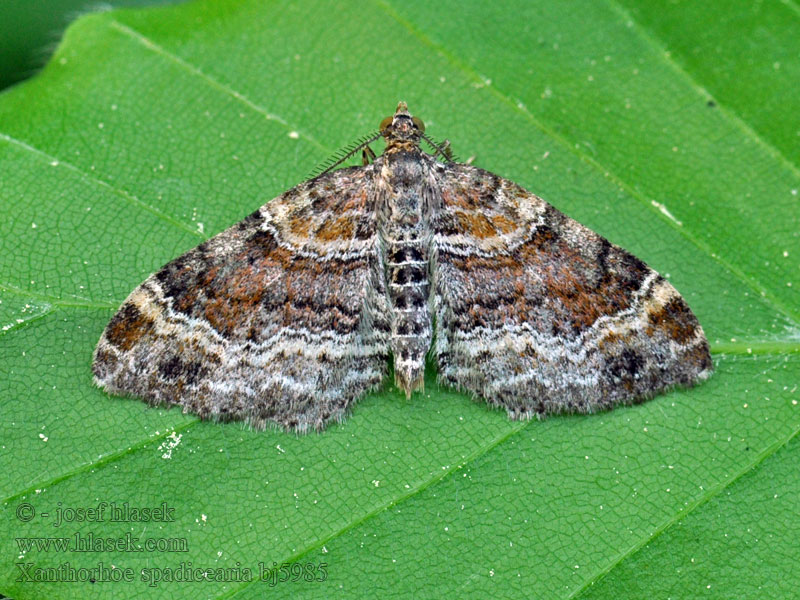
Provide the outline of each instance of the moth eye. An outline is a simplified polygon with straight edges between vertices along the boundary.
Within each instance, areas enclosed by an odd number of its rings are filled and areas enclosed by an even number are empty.
[[[393,121],[393,117],[387,117],[381,121],[379,128],[382,132],[388,129],[391,125]]]
[[[420,132],[424,132],[425,131],[425,127],[424,123],[420,118],[416,117],[412,117],[412,120],[415,126]]]

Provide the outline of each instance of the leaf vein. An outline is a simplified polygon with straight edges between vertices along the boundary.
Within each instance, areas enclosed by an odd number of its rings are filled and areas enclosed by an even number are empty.
[[[83,473],[105,467],[122,459],[126,456],[144,448],[158,440],[165,439],[177,432],[184,432],[201,422],[199,418],[184,425],[170,428],[162,435],[149,437],[127,447],[123,450],[111,453],[97,460],[87,462],[77,468],[61,474],[48,480],[34,484],[0,501],[0,505],[5,506],[29,494],[34,493],[36,489],[44,489]]]
[[[735,483],[750,471],[756,469],[768,458],[791,442],[800,432],[800,428],[797,428],[786,437],[778,440],[766,448],[733,476],[711,488],[705,493],[687,505],[685,509],[664,520],[653,532],[650,536],[644,536],[641,540],[618,555],[605,567],[597,571],[588,578],[582,586],[576,589],[568,595],[566,599],[572,599],[577,597],[627,559],[640,551],[648,544],[656,539],[668,529],[675,525],[678,521],[685,518],[693,511],[705,504]]]
[[[149,50],[164,57],[192,75],[199,78],[211,87],[228,95],[268,120],[277,122],[288,130],[294,131],[302,138],[328,153],[332,151],[312,136],[289,124],[284,118],[269,111],[228,85],[216,79],[204,72],[198,67],[166,49],[140,32],[116,20],[110,20],[110,26],[137,42]]]
[[[161,219],[197,237],[204,238],[196,229],[165,213],[153,206],[143,201],[133,194],[122,189],[114,186],[103,180],[91,175],[77,166],[49,154],[23,141],[17,139],[7,134],[0,132],[0,139],[5,141],[35,155],[55,167],[63,167],[75,173],[87,182],[100,186],[123,198],[127,201],[144,209]]]
[[[77,301],[65,301],[64,298],[51,296],[33,291],[19,288],[10,284],[0,283],[0,292],[26,297],[30,299],[42,301],[55,306],[62,307],[109,309],[117,308],[118,304],[110,303],[94,302],[90,299],[75,295],[68,295]]]
[[[376,507],[359,518],[353,520],[336,531],[310,544],[277,564],[299,562],[302,557],[374,518],[395,506],[421,493],[429,487],[439,482],[452,473],[458,471],[468,464],[478,459],[517,434],[528,426],[533,421],[523,421],[517,423],[508,431],[498,436],[485,445],[480,447],[453,466],[443,469],[439,473],[391,500]],[[217,598],[232,598],[259,580],[245,582],[240,586]]]
[[[677,62],[667,50],[667,46],[654,33],[639,22],[616,0],[607,0],[607,5],[623,19],[633,24],[633,30],[637,32],[642,40],[652,47],[656,55],[662,57],[664,61],[674,72],[687,81],[696,92],[706,100],[714,99],[706,88],[699,83],[684,67]],[[749,137],[790,170],[794,176],[800,178],[800,169],[777,148],[766,140],[744,120],[721,103],[715,99],[719,111],[725,115],[732,123],[738,127]]]

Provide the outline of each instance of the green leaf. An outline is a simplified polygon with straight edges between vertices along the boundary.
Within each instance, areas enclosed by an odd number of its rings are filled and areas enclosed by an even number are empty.
[[[2,370],[0,592],[15,598],[156,597],[183,598],[348,597],[782,597],[800,584],[789,568],[798,531],[791,517],[800,482],[796,466],[800,364],[798,108],[798,12],[792,3],[655,6],[643,0],[568,3],[375,0],[369,3],[207,1],[166,8],[90,15],[73,24],[44,73],[0,96],[0,360]],[[152,271],[300,181],[334,151],[376,127],[401,99],[462,157],[521,184],[667,274],[695,310],[712,344],[717,373],[704,385],[610,413],[519,423],[438,385],[430,368],[425,393],[407,400],[390,385],[359,403],[345,424],[305,437],[199,422],[192,416],[106,395],[91,385],[90,358],[102,329],[125,296]],[[155,551],[64,551],[21,545],[74,534],[162,540]],[[81,520],[79,511],[103,504],[173,508],[174,521],[121,522]],[[326,564],[326,581],[249,582],[242,569],[277,575],[285,562]],[[71,569],[111,567],[131,570],[134,582],[64,582]],[[56,583],[24,582],[19,564],[55,568]],[[54,527],[59,509],[73,519]]]

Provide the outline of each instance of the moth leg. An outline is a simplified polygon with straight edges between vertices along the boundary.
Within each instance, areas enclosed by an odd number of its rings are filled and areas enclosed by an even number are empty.
[[[425,138],[428,142],[436,151],[431,155],[434,159],[441,155],[446,162],[451,162],[454,160],[454,156],[452,150],[450,146],[450,141],[446,139],[440,144],[437,143],[432,140]]]
[[[437,149],[437,150],[434,154],[434,159],[440,152],[447,161],[452,161],[454,156],[451,147],[450,141],[446,138]]]
[[[454,162],[455,158],[450,146],[450,141],[445,139],[442,143],[438,143],[423,133],[420,136],[435,150],[431,156],[431,157],[435,159],[439,156],[441,156],[445,162]]]
[[[366,166],[375,160],[376,156],[372,150],[369,145],[365,145],[362,151],[362,166]]]

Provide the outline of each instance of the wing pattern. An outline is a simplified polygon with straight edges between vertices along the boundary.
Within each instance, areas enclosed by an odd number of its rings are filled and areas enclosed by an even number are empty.
[[[383,120],[379,132],[387,147],[372,164],[325,173],[290,190],[230,228],[167,264],[133,291],[105,329],[93,356],[94,381],[111,393],[141,397],[152,404],[174,404],[203,418],[246,421],[259,429],[271,422],[292,431],[320,430],[331,421],[342,420],[353,401],[381,384],[390,354],[394,357],[395,382],[409,396],[424,386],[425,357],[431,345],[441,381],[505,409],[513,419],[563,412],[590,412],[642,400],[674,386],[689,386],[708,377],[713,369],[708,344],[696,318],[675,288],[647,265],[512,182],[470,165],[440,162],[419,148],[424,138],[449,162],[449,144],[437,145],[424,135],[424,124],[400,102],[394,116]]]
[[[710,375],[712,367],[707,341],[695,316],[673,286],[643,262],[562,213],[515,183],[469,165],[448,165],[440,179],[442,205],[431,220],[434,233],[433,300],[436,323],[435,355],[441,380],[505,408],[514,419],[559,412],[589,412],[642,400],[676,385],[690,385]]]
[[[352,400],[379,385],[387,367],[389,324],[372,189],[373,168],[350,168],[327,174],[298,186],[265,205],[244,220],[167,264],[134,290],[108,325],[95,351],[93,368],[96,383],[113,393],[139,396],[154,404],[178,404],[201,417],[222,420],[246,420],[257,428],[271,421],[291,430],[321,429],[330,419],[341,420]]]

